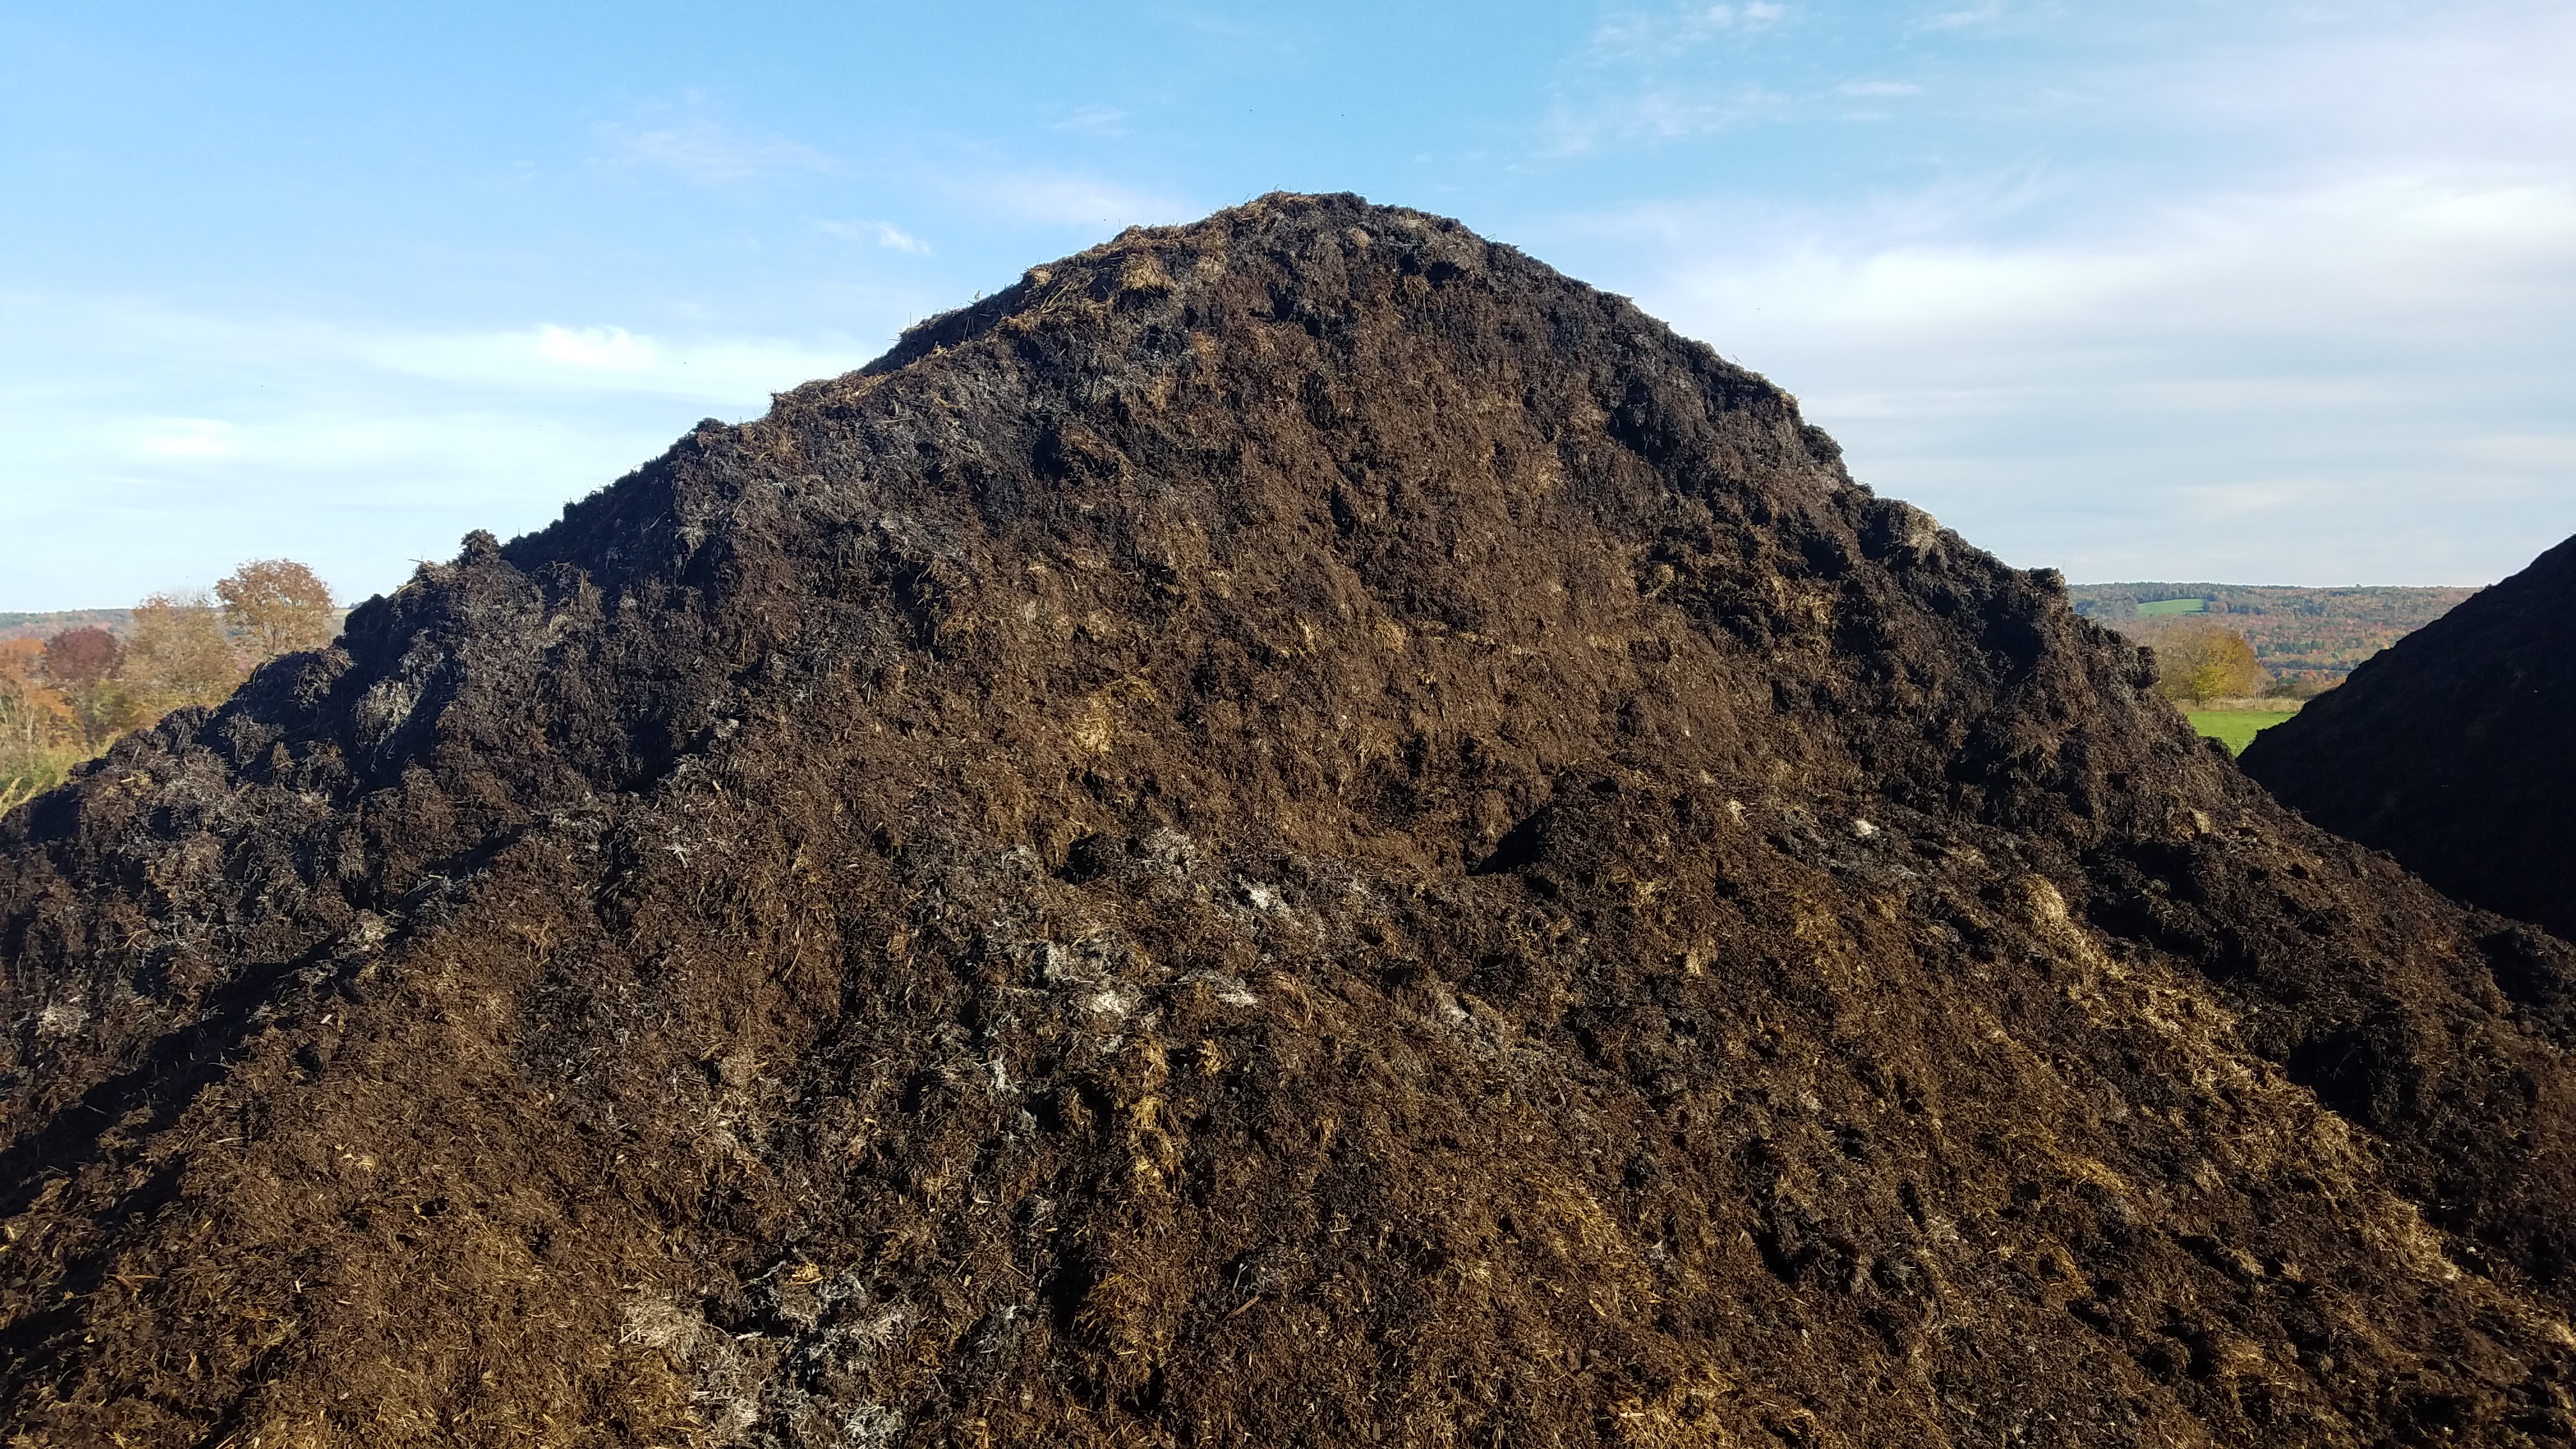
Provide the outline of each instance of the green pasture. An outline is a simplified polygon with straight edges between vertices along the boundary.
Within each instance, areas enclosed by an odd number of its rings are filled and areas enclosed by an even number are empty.
[[[2241,754],[2259,731],[2292,718],[2295,712],[2225,710],[2221,711],[2186,711],[2189,722],[2199,735],[2222,741],[2232,754]]]
[[[2135,610],[2140,617],[2156,617],[2205,612],[2208,600],[2196,598],[2163,600],[2140,603]]]

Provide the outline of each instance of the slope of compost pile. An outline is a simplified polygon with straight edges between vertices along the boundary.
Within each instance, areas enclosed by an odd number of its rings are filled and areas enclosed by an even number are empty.
[[[2055,574],[2017,572],[1852,480],[1788,395],[1634,309],[1440,219],[1339,197],[1273,196],[1184,228],[1134,231],[917,329],[870,369],[785,393],[759,422],[699,430],[539,534],[465,550],[353,614],[340,646],[266,667],[221,711],[179,715],[7,819],[0,846],[8,1046],[0,1237],[0,1416],[30,1445],[2325,1445],[2562,1442],[2570,1436],[2571,960],[2552,939],[2470,911],[2277,806],[2150,692],[2151,660],[2072,614]]]
[[[2261,734],[2242,760],[2246,770],[2315,823],[2382,850],[2456,898],[2543,926],[2563,939],[2576,939],[2576,537],[2360,666],[2347,684],[2316,699],[2291,720]]]

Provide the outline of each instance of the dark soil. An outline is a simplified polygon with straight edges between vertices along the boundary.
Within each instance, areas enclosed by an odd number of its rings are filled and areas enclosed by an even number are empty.
[[[2314,822],[2394,855],[2410,869],[2459,899],[2544,926],[2562,938],[2576,940],[2576,539],[2570,539],[2357,669],[2349,683],[2308,704],[2296,719],[2268,732],[2244,756],[2244,768]]]
[[[0,1413],[32,1445],[2351,1445],[2565,1441],[2576,1358],[2568,947],[2468,909],[2279,807],[2150,691],[2144,653],[2074,615],[2054,574],[2017,572],[1851,479],[1786,394],[1636,311],[1443,220],[1340,197],[1273,196],[1187,228],[1132,232],[919,329],[868,371],[791,391],[758,423],[701,429],[539,535],[467,548],[352,616],[343,646],[268,666],[221,712],[179,715],[0,825],[7,1036]]]

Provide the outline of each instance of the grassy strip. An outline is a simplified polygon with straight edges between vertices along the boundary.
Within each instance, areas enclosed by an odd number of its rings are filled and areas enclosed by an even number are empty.
[[[94,752],[78,746],[0,747],[0,813],[61,782],[70,767],[91,757]]]
[[[2241,754],[2259,731],[2291,718],[2293,713],[2280,711],[2214,710],[2210,711],[2187,711],[2187,717],[2195,731],[2204,736],[2217,739],[2226,744],[2231,754]]]

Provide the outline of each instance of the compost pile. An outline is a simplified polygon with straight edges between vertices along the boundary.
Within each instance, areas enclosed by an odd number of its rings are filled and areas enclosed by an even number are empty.
[[[515,543],[483,537],[352,616],[340,646],[270,665],[221,711],[178,716],[7,819],[0,847],[7,1022],[0,1416],[32,1445],[2523,1444],[2571,1435],[2571,958],[2552,938],[2467,909],[2278,806],[2152,693],[2149,656],[2073,615],[2055,574],[2018,572],[1854,481],[1787,394],[1637,311],[1442,219],[1340,197],[1273,196],[1180,229],[1136,230],[915,330],[870,369],[788,392],[756,423],[714,425]]]
[[[2576,539],[2570,539],[2362,665],[2346,685],[2317,698],[2292,719],[2259,735],[2242,762],[2249,772],[2317,824],[2393,854],[2410,869],[2459,899],[2542,925],[2563,939],[2576,939]]]

